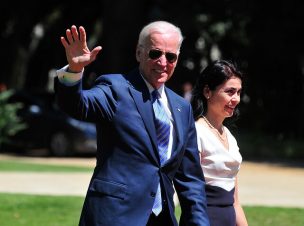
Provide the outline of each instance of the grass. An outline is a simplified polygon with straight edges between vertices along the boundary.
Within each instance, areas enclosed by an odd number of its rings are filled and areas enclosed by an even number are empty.
[[[6,172],[10,171],[19,172],[91,172],[94,170],[90,167],[74,166],[58,165],[33,163],[27,163],[21,160],[22,161],[14,160],[0,160],[0,172]]]
[[[29,195],[4,193],[0,193],[0,225],[3,226],[67,226],[73,226],[78,225],[82,204],[84,199],[83,197],[63,196]],[[0,160],[0,172],[72,172],[92,172],[93,168],[88,167],[60,165],[32,163],[25,162],[21,160]]]
[[[303,226],[304,224],[304,209],[302,208],[292,208],[270,207],[260,207],[262,206],[247,207],[245,206],[244,210],[245,212],[250,226]]]
[[[74,226],[78,224],[81,208],[83,201],[83,197],[75,197],[51,196],[29,195],[13,194],[9,194],[1,193],[0,196],[0,221],[1,226]]]
[[[0,226],[7,226],[73,226],[78,225],[81,210],[84,198],[83,197],[63,196],[29,195],[5,193],[0,193]],[[243,206],[250,226],[290,226],[288,225],[297,226],[304,225],[304,208],[285,208],[273,207],[251,206]],[[55,165],[49,164],[30,163],[20,160],[0,160],[0,172],[18,171],[25,172],[91,172],[94,170],[90,167]],[[176,208],[176,215],[179,220],[180,208]]]
[[[62,196],[52,196],[32,195],[14,194],[0,193],[0,212],[1,226],[74,226],[78,224],[84,197]],[[275,207],[245,206],[244,208],[250,226],[299,226],[304,225],[304,209],[298,208],[281,208]],[[178,219],[180,215],[180,208],[176,208],[176,215]]]
[[[248,222],[249,226],[303,226],[304,224],[304,208],[291,208],[273,207],[251,206],[243,206]],[[181,213],[181,209],[180,208],[176,208],[175,214],[176,214],[177,219],[179,219]]]

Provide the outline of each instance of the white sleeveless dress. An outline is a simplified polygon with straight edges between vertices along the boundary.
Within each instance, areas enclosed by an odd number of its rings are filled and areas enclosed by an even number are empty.
[[[241,166],[242,158],[235,138],[228,129],[227,127],[224,127],[227,136],[229,147],[228,149],[223,145],[219,139],[209,128],[202,124],[196,122],[196,126],[198,143],[198,148],[200,152],[200,161],[206,183],[207,211],[211,225],[220,226],[226,226],[235,225],[235,212],[233,207],[234,199],[235,180]]]

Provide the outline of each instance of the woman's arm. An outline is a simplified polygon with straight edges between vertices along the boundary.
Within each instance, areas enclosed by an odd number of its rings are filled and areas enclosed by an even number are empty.
[[[238,182],[236,177],[235,189],[234,198],[234,206],[236,214],[236,226],[248,226],[248,223],[245,214],[241,205],[239,201],[238,192]]]

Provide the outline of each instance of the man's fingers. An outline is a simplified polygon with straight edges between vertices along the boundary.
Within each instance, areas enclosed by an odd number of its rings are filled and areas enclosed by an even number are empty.
[[[62,44],[65,48],[66,52],[68,55],[73,54],[73,57],[76,59],[81,60],[84,65],[87,60],[87,64],[95,60],[97,55],[102,48],[103,47],[99,46],[95,47],[91,52],[87,47],[86,40],[86,33],[84,27],[80,26],[78,30],[76,26],[72,24],[71,29],[66,29],[66,37],[61,37],[60,39]],[[87,54],[90,54],[90,58],[88,58]],[[86,47],[85,48],[79,49],[81,47]],[[72,56],[68,57],[69,58]]]
[[[79,29],[80,37],[80,41],[85,43],[86,41],[86,34],[85,30],[83,26],[80,26]]]
[[[71,28],[72,36],[74,41],[78,41],[79,39],[79,37],[77,29],[75,25],[74,24]]]
[[[68,48],[68,44],[69,45],[64,37],[62,37],[60,38],[62,45],[65,47],[63,48]]]
[[[99,52],[102,48],[101,46],[98,46],[94,48],[91,52],[91,57],[94,61],[96,57]]]
[[[74,41],[72,37],[72,35],[70,29],[67,29],[66,32],[66,36],[69,43],[70,44],[72,44]]]

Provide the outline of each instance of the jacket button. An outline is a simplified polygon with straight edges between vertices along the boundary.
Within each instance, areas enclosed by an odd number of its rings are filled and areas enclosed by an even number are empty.
[[[155,197],[156,193],[154,192],[152,192],[150,193],[151,197]]]

